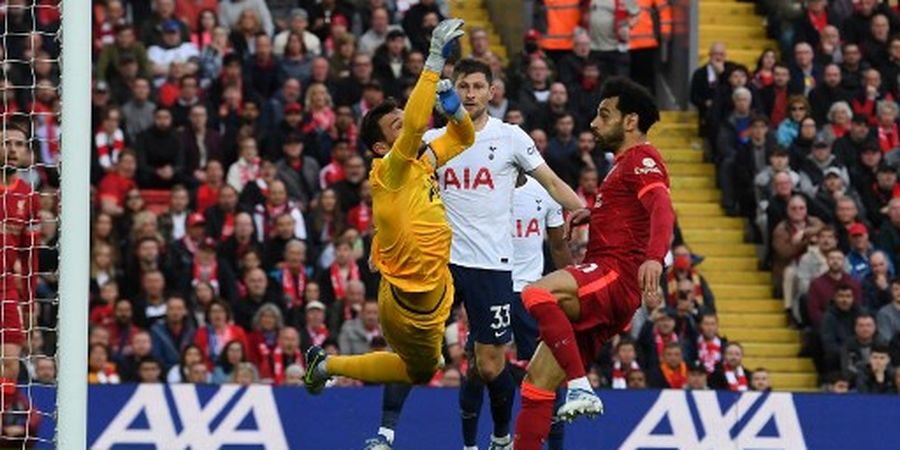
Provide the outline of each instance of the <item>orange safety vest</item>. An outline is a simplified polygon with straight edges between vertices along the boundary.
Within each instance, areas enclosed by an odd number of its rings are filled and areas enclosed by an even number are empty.
[[[547,30],[541,41],[541,47],[546,50],[573,50],[573,45],[575,28],[580,25],[581,17],[581,8],[579,0],[545,0]]]
[[[669,39],[672,34],[672,11],[667,0],[638,0],[640,11],[638,18],[631,30],[630,37],[630,50],[636,50],[650,48],[655,48],[660,45],[657,37],[652,14],[652,10],[655,8],[658,14],[659,20],[659,31],[664,39]]]

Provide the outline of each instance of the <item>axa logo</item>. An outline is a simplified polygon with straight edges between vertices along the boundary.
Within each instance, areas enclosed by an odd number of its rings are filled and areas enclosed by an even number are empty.
[[[165,393],[165,384],[140,384],[128,401],[91,446],[94,450],[129,445],[151,446],[158,449],[216,449],[224,446],[247,445],[273,450],[289,448],[270,386],[250,386],[244,389],[236,385],[223,385],[206,401],[202,404],[194,385],[170,385],[174,408],[169,408]]]
[[[485,167],[475,168],[464,167],[459,173],[450,166],[443,171],[441,185],[443,190],[447,190],[451,188],[466,190],[475,190],[481,187],[485,187],[491,190],[495,189],[492,175],[489,169]]]
[[[741,395],[727,410],[723,410],[714,391],[690,391],[666,390],[661,392],[655,403],[619,448],[629,450],[656,448],[703,450],[732,449],[766,449],[805,450],[806,446],[791,393],[774,393],[766,395],[758,392],[748,392]],[[690,406],[691,402],[695,405],[698,419],[694,419]],[[669,425],[665,431],[660,430],[665,422]],[[775,427],[768,427],[771,422]]]

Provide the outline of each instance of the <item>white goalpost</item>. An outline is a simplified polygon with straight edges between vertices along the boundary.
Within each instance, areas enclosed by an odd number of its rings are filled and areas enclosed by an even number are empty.
[[[91,20],[92,6],[90,0],[63,0],[62,5],[62,53],[61,60],[62,110],[60,216],[59,310],[57,417],[56,447],[60,449],[87,449],[86,435],[87,423],[87,366],[89,267],[90,220],[91,92]]]

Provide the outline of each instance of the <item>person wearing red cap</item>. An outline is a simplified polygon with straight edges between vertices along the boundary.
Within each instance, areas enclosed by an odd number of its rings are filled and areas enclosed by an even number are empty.
[[[205,240],[207,235],[206,230],[207,221],[203,214],[195,212],[188,215],[186,221],[186,228],[185,235],[180,239],[171,244],[170,251],[171,265],[174,273],[177,279],[175,287],[185,292],[191,289],[190,283],[191,279],[191,268],[194,264],[194,259],[200,244]]]
[[[872,270],[870,260],[871,254],[877,250],[870,240],[867,227],[863,223],[857,222],[851,225],[848,230],[851,246],[850,250],[846,256],[850,265],[850,275],[856,280],[861,282]]]

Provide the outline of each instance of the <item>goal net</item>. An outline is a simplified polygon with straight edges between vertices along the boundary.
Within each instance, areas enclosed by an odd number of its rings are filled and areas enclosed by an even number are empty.
[[[0,210],[2,251],[0,261],[0,411],[0,448],[84,448],[86,393],[87,298],[88,286],[87,259],[89,202],[87,171],[89,154],[90,104],[90,3],[86,0],[66,0],[70,14],[64,27],[61,0],[0,0],[0,72],[0,97],[3,169],[0,173]],[[64,34],[83,45],[64,50]],[[62,64],[64,54],[80,50],[67,67]],[[61,324],[60,317],[71,319],[69,325]],[[71,167],[64,175],[63,160]],[[69,435],[56,434],[68,428]],[[62,95],[64,85],[69,93]]]

